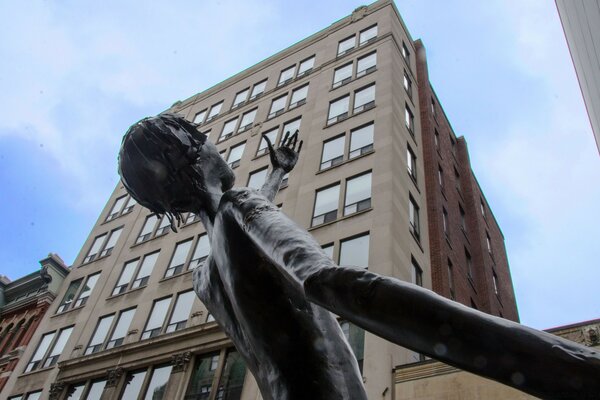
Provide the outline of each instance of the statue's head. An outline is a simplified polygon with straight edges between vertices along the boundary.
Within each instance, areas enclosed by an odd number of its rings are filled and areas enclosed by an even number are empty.
[[[233,185],[235,177],[232,170],[222,158],[213,144],[207,140],[207,136],[197,130],[197,126],[180,116],[172,114],[162,114],[155,117],[146,118],[131,126],[123,137],[118,163],[118,172],[125,187],[137,202],[156,213],[179,217],[179,213],[189,211],[196,212],[201,211],[208,192],[216,190],[224,191],[230,189]]]

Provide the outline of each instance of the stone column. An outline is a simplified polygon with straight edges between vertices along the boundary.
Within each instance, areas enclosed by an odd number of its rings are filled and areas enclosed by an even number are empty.
[[[107,380],[100,400],[110,400],[117,399],[119,395],[119,392],[122,386],[121,381],[124,379],[121,379],[124,373],[124,370],[121,366],[116,368],[107,370]]]
[[[164,398],[167,399],[174,399],[183,398],[186,390],[187,372],[190,361],[194,355],[189,351],[173,354],[171,359],[172,369],[171,374]]]

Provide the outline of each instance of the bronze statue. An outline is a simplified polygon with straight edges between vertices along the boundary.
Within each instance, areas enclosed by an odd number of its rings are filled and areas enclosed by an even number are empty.
[[[265,399],[366,399],[357,363],[332,312],[381,337],[459,368],[503,383],[542,398],[597,398],[600,392],[600,357],[594,350],[537,330],[474,310],[439,296],[426,289],[362,269],[337,266],[323,251],[311,235],[288,218],[272,203],[283,177],[296,164],[302,143],[298,143],[298,133],[286,134],[281,147],[274,149],[266,135],[273,169],[262,189],[233,188],[234,174],[212,143],[191,123],[178,115],[164,114],[142,120],[130,128],[124,137],[119,157],[119,172],[126,189],[141,204],[154,212],[168,215],[174,230],[181,213],[189,211],[198,214],[210,237],[211,253],[206,262],[193,272],[195,291],[243,355]]]

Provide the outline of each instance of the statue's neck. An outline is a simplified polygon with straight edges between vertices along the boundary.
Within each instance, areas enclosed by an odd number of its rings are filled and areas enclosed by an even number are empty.
[[[219,204],[222,196],[222,192],[218,191],[210,191],[203,200],[203,207],[196,213],[199,217],[205,228],[210,239],[212,237],[212,232],[215,218],[218,211]]]

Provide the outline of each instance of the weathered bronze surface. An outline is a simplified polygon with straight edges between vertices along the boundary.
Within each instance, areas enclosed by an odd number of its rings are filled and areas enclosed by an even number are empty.
[[[119,172],[126,188],[137,201],[154,212],[169,215],[174,230],[181,213],[189,211],[199,215],[210,237],[211,253],[206,262],[193,273],[195,291],[243,355],[265,399],[367,399],[357,363],[332,312],[383,338],[467,371],[498,381],[539,397],[579,399],[600,397],[600,356],[594,350],[537,330],[468,308],[417,286],[359,268],[338,267],[322,250],[313,237],[284,215],[272,202],[284,176],[296,164],[302,143],[298,143],[298,132],[285,137],[280,148],[274,149],[267,137],[273,169],[261,190],[233,187],[234,173],[203,133],[180,116],[165,114],[142,120],[130,128],[124,137],[119,157]]]

